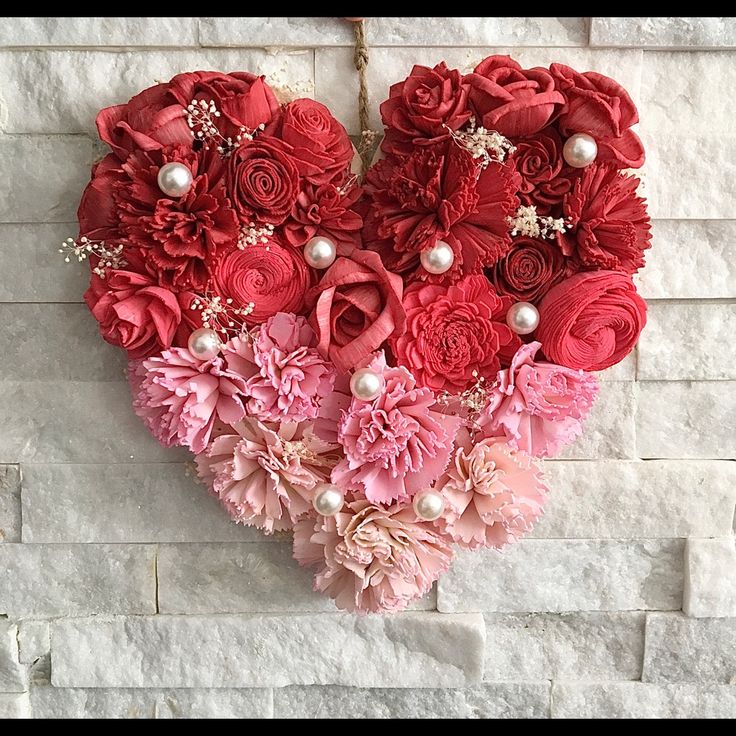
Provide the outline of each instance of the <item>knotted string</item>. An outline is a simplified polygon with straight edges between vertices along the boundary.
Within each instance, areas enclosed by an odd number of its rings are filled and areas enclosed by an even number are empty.
[[[374,134],[369,127],[369,109],[367,75],[367,68],[369,60],[369,54],[365,36],[365,21],[361,19],[353,22],[355,42],[354,55],[354,65],[357,71],[359,84],[358,101],[358,114],[361,133],[361,139],[358,146],[358,151],[361,158],[363,173],[367,171],[371,162]]]

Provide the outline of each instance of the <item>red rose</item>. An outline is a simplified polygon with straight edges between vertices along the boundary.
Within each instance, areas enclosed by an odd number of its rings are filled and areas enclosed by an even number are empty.
[[[570,368],[591,371],[603,370],[619,362],[631,352],[646,321],[646,304],[638,294],[630,276],[615,271],[599,271],[576,274],[551,289],[539,305],[540,323],[534,337],[541,342],[544,354],[551,361]]]
[[[299,174],[294,161],[287,151],[284,143],[277,139],[269,138],[261,138],[237,149],[229,159],[227,174],[228,192],[242,222],[246,224],[254,220],[279,225],[284,221],[295,203],[299,188]]]
[[[233,308],[246,308],[250,303],[254,305],[253,312],[244,319],[249,326],[260,324],[278,312],[302,312],[306,290],[312,286],[313,276],[301,253],[293,248],[282,245],[273,237],[267,244],[248,245],[242,250],[236,249],[225,256],[217,263],[214,274],[215,290],[224,299],[232,299]]]
[[[557,88],[565,96],[567,104],[558,122],[561,133],[566,137],[579,132],[587,133],[596,139],[598,147],[597,161],[614,161],[619,168],[640,167],[644,162],[644,149],[638,135],[629,128],[639,121],[637,109],[626,90],[614,80],[595,72],[579,73],[565,64],[552,64],[551,69]]]
[[[515,194],[519,182],[515,167],[493,162],[481,171],[469,152],[453,144],[428,148],[420,148],[406,158],[388,156],[371,168],[365,181],[370,205],[364,227],[364,239],[370,248],[380,252],[388,269],[413,277],[436,282],[459,279],[468,274],[480,273],[483,267],[492,265],[506,253],[511,243],[506,218],[517,211],[518,200]],[[430,275],[420,265],[420,253],[434,246],[440,240],[447,242],[453,248],[455,259],[451,269],[440,276]]]
[[[499,369],[509,365],[512,357],[521,343],[518,337],[506,324],[505,316],[512,300],[497,295],[484,276],[470,276],[451,286],[432,285],[415,282],[406,289],[403,302],[407,320],[405,332],[392,341],[391,345],[399,364],[405,365],[420,384],[437,391],[460,393],[474,384],[480,376],[493,381]]]
[[[354,154],[352,144],[345,129],[323,104],[310,99],[299,99],[286,105],[283,111],[279,133],[279,137],[292,147],[291,154],[295,160],[300,174],[314,184],[323,184],[336,179],[342,179],[347,171]]]
[[[405,323],[405,316],[401,301],[403,288],[401,278],[386,271],[378,255],[369,251],[355,251],[351,258],[338,258],[321,280],[307,295],[307,303],[312,309],[309,320],[319,339],[318,347],[323,356],[330,359],[341,371],[349,370],[378,348],[390,337],[401,332]]]
[[[623,175],[612,165],[602,165],[592,164],[585,169],[572,192],[565,197],[564,214],[572,222],[573,228],[560,236],[559,241],[565,255],[570,256],[585,269],[597,268],[623,271],[632,274],[644,265],[644,251],[651,246],[651,226],[644,199],[637,195],[638,178]]]
[[[120,160],[124,161],[131,152],[138,150],[146,151],[155,150],[167,145],[192,145],[192,133],[187,123],[186,110],[172,94],[169,84],[159,84],[145,90],[132,98],[127,104],[113,106],[102,109],[97,115],[96,122],[100,138],[110,146]]]
[[[525,70],[509,56],[489,56],[477,66],[472,74],[466,75],[465,80],[470,86],[469,98],[470,106],[484,127],[511,138],[522,138],[532,135],[548,125],[559,111],[565,100],[562,94],[556,90],[554,80],[548,70],[539,67]]]
[[[185,109],[195,101],[214,102],[216,109],[222,114],[214,120],[222,137],[234,139],[244,129],[249,133],[255,131],[261,124],[268,125],[279,111],[279,104],[272,90],[266,83],[263,76],[258,76],[245,72],[235,72],[228,74],[206,71],[200,71],[176,75],[170,82],[171,93]]]
[[[468,86],[459,71],[449,69],[444,61],[433,68],[415,65],[407,79],[391,86],[389,98],[380,105],[382,120],[387,130],[382,145],[383,151],[399,154],[409,154],[415,146],[426,146],[448,138],[450,130],[458,130],[467,122],[471,114],[467,106]]]
[[[553,286],[566,276],[566,260],[558,246],[548,241],[520,236],[514,240],[511,250],[487,275],[499,294],[510,296],[516,301],[536,302]]]
[[[289,244],[299,248],[316,235],[323,235],[333,240],[337,246],[338,255],[349,256],[354,248],[360,246],[360,230],[362,226],[362,218],[352,209],[362,193],[361,187],[354,187],[344,193],[333,184],[327,184],[317,187],[307,183],[299,193],[290,218],[284,226],[284,237]]]
[[[80,234],[94,240],[121,240],[120,230],[119,213],[113,194],[115,186],[124,176],[119,159],[112,152],[93,166],[90,181],[84,191],[77,212],[80,229]]]

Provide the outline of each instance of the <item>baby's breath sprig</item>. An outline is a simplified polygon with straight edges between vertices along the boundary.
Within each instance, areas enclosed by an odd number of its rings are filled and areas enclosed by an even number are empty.
[[[208,293],[201,296],[197,295],[191,302],[190,309],[199,312],[203,327],[217,332],[224,336],[225,340],[235,336],[241,335],[247,332],[247,326],[244,319],[253,312],[255,305],[252,301],[245,308],[237,308],[232,306],[233,300],[229,298],[224,300],[219,296],[215,296]]]
[[[557,234],[567,231],[572,225],[563,218],[553,218],[549,216],[539,216],[534,205],[520,206],[514,216],[507,217],[510,233],[513,237],[519,235],[528,237],[553,239]]]
[[[257,133],[265,129],[265,124],[261,123],[256,129],[251,131],[242,125],[235,139],[229,136],[225,138],[221,133],[217,124],[217,119],[221,117],[221,113],[213,100],[193,99],[187,107],[187,123],[194,138],[203,142],[205,149],[209,150],[209,142],[217,144],[217,151],[224,156],[228,156],[245,141],[252,141]]]
[[[482,126],[477,127],[475,117],[471,117],[468,121],[466,128],[456,131],[445,125],[444,126],[456,144],[469,151],[474,159],[478,160],[481,170],[485,169],[491,162],[503,163],[508,155],[513,153],[516,149],[511,142],[497,131],[489,130]]]
[[[105,279],[107,269],[118,270],[128,265],[123,255],[124,246],[120,244],[116,245],[108,245],[102,240],[93,240],[83,236],[76,240],[71,237],[62,242],[59,252],[64,255],[64,259],[67,264],[75,257],[80,263],[95,255],[99,260],[91,270],[101,278]]]
[[[484,377],[479,375],[478,371],[474,370],[472,375],[476,380],[472,386],[459,394],[453,394],[447,391],[440,392],[436,398],[437,403],[458,410],[462,413],[466,427],[473,433],[479,430],[478,420],[481,414],[488,404],[493,385],[489,386]]]
[[[269,223],[258,225],[254,222],[249,222],[248,226],[242,226],[237,245],[240,250],[243,250],[249,246],[260,244],[267,244],[273,236],[274,232],[274,225]]]

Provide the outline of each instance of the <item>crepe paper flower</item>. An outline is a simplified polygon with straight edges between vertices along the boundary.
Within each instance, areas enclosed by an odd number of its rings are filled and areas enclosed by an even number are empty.
[[[244,398],[246,391],[245,380],[227,368],[221,356],[205,362],[200,360],[184,348],[172,348],[131,367],[129,377],[133,392],[134,408],[152,433],[165,446],[184,445],[196,453],[204,450],[210,440],[214,424],[217,419],[227,424],[238,421],[245,415]]]
[[[444,514],[438,521],[438,526],[463,548],[476,549],[483,547],[500,548],[518,540],[519,536],[530,531],[542,513],[548,490],[541,473],[527,454],[498,439],[485,439],[473,444],[466,434],[466,441],[460,444],[446,473],[438,481],[434,488],[443,495],[446,504]]]
[[[598,394],[598,382],[592,374],[545,362],[535,362],[534,357],[542,345],[537,341],[521,346],[513,358],[510,368],[499,372],[497,384],[491,393],[488,406],[480,420],[484,433],[490,436],[503,435],[512,447],[517,447],[535,457],[552,457],[582,434],[583,423],[590,411]]]
[[[405,367],[388,367],[382,352],[367,361],[367,367],[383,376],[385,388],[374,401],[365,401],[355,398],[343,415],[338,428],[338,436],[345,452],[345,458],[338,463],[332,474],[332,482],[339,486],[362,494],[373,503],[390,504],[394,500],[405,501],[424,488],[429,487],[445,468],[449,459],[455,433],[460,422],[458,418],[432,411],[434,396],[430,389],[418,387],[413,377]]]
[[[206,450],[197,456],[196,461],[199,476],[212,490],[236,522],[262,529],[266,534],[291,529],[294,522],[311,509],[312,496],[316,485],[327,480],[338,456],[338,446],[320,439],[314,432],[310,424],[285,421],[278,424],[267,424],[251,418],[233,424],[230,431],[217,437]]]
[[[377,506],[364,499],[349,502],[335,517],[307,517],[299,521],[294,527],[294,557],[302,565],[316,567],[314,587],[334,599],[339,609],[359,613],[399,611],[429,592],[434,581],[448,569],[452,556],[449,540],[429,523],[418,521],[411,507],[398,504],[387,508]]]

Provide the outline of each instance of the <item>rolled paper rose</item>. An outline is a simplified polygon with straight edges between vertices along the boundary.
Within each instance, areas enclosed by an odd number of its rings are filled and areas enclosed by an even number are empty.
[[[488,57],[477,66],[472,74],[466,75],[465,79],[470,85],[469,100],[470,106],[483,126],[512,138],[525,137],[535,134],[550,123],[564,104],[565,99],[561,93],[555,89],[555,82],[549,71],[539,67],[525,70],[509,56],[496,55]]]
[[[386,271],[378,254],[370,251],[355,251],[351,258],[338,258],[325,274],[320,283],[307,293],[307,303],[312,309],[309,320],[318,337],[318,348],[323,356],[328,357],[340,371],[347,371],[360,362],[392,336],[403,331],[406,317],[401,302],[403,287],[401,278],[397,275]]]
[[[541,343],[544,354],[551,361],[570,368],[592,371],[602,370],[619,362],[631,352],[646,321],[646,304],[638,294],[630,276],[615,271],[598,271],[577,274],[563,281],[548,292],[539,306],[540,320],[535,336]]]

